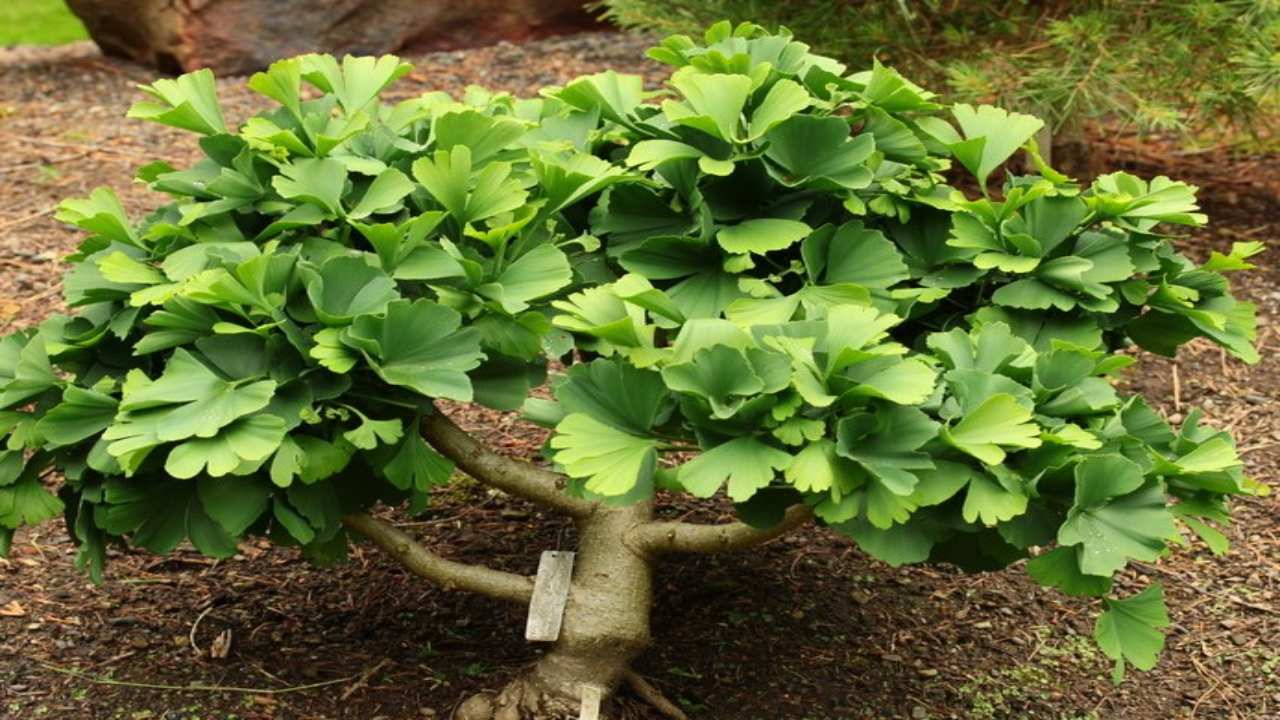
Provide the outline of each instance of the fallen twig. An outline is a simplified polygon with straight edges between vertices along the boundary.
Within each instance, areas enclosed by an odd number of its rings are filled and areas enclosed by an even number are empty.
[[[360,674],[359,678],[344,691],[341,696],[341,701],[346,701],[356,692],[360,689],[366,687],[371,677],[388,664],[390,663],[390,659],[384,658],[380,662],[369,668]]]
[[[203,656],[203,652],[199,646],[196,639],[196,634],[200,623],[204,618],[213,608],[212,604],[198,615],[191,628],[189,634],[190,645],[197,656]]]
[[[5,222],[0,225],[0,232],[6,231],[45,216],[53,212],[57,209],[58,205],[55,204],[38,211],[19,218]]]

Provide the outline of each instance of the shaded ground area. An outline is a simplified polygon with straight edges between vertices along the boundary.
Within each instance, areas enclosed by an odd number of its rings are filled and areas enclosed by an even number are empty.
[[[1085,602],[1041,590],[1020,571],[964,577],[946,568],[892,569],[863,557],[849,541],[811,529],[741,557],[675,559],[659,571],[654,648],[637,669],[696,718],[714,720],[824,720],[874,718],[1042,718],[1053,719],[1280,718],[1280,498],[1239,503],[1232,555],[1219,560],[1197,546],[1123,577],[1121,591],[1164,581],[1175,623],[1159,668],[1112,687],[1107,665],[1091,644],[1092,608]],[[356,550],[351,562],[330,572],[312,570],[289,551],[249,544],[232,560],[215,563],[188,551],[164,559],[142,554],[116,555],[104,586],[95,588],[71,566],[72,547],[53,525],[18,534],[12,559],[0,561],[0,718],[75,720],[345,720],[445,718],[465,691],[498,685],[538,652],[522,641],[523,613],[494,601],[448,592],[407,576],[373,550]],[[179,164],[193,158],[192,137],[122,118],[147,70],[75,51],[46,64],[0,64],[0,332],[29,324],[59,308],[58,259],[76,239],[51,218],[58,200],[110,184],[134,211],[143,212],[157,200],[130,179],[135,167],[159,157]],[[1272,248],[1258,263],[1272,269],[1241,276],[1243,294],[1259,303],[1264,362],[1247,368],[1207,346],[1193,346],[1175,363],[1147,356],[1132,382],[1172,416],[1202,405],[1216,424],[1235,429],[1252,474],[1274,484],[1280,450],[1280,253]],[[397,87],[402,95],[474,82],[522,93],[608,66],[656,73],[637,61],[646,43],[615,35],[590,35],[416,58],[417,70]],[[1280,235],[1280,176],[1273,159],[1180,155],[1116,141],[1111,162],[1149,175],[1164,172],[1206,185],[1205,204],[1216,224],[1192,243],[1192,253]],[[440,553],[531,573],[538,551],[574,543],[568,524],[464,482],[444,490],[429,515],[409,525]],[[489,439],[514,453],[530,453],[542,437],[507,417],[482,425]],[[233,120],[245,117],[258,102],[234,80],[221,87]],[[229,630],[229,657],[214,661],[207,650]],[[724,509],[673,508],[713,522]],[[653,718],[641,704],[625,701],[624,717]]]

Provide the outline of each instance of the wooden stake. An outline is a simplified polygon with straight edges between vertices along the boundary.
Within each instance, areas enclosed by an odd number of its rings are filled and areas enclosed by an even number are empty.
[[[541,557],[530,602],[526,630],[526,640],[536,642],[554,642],[559,636],[570,587],[575,553],[566,551],[544,551]]]
[[[581,693],[581,704],[579,720],[599,720],[603,694],[600,687],[593,685],[583,685]]]

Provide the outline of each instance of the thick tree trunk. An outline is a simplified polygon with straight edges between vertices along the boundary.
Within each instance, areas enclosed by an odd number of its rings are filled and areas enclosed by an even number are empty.
[[[564,494],[565,476],[492,452],[441,413],[434,413],[423,421],[424,435],[435,448],[479,481],[576,519],[580,541],[559,637],[542,658],[499,693],[473,696],[456,709],[455,720],[539,720],[579,716],[585,688],[594,689],[593,694],[608,699],[625,679],[637,695],[673,720],[687,720],[681,711],[630,669],[631,662],[649,647],[654,558],[671,553],[722,553],[754,547],[802,526],[812,518],[812,511],[802,504],[788,509],[775,527],[760,529],[741,522],[703,526],[677,521],[654,521],[652,502],[612,508]],[[345,524],[388,552],[413,573],[449,588],[479,593],[528,605],[533,594],[534,580],[522,575],[446,560],[395,527],[367,514],[359,513],[344,518]]]
[[[652,560],[643,550],[629,545],[625,540],[638,525],[650,521],[652,510],[648,502],[633,506],[600,510],[579,521],[580,543],[560,637],[537,663],[495,696],[475,696],[462,705],[455,716],[459,720],[524,720],[578,716],[584,686],[595,686],[607,699],[625,679],[632,661],[650,645],[649,623],[652,600]]]

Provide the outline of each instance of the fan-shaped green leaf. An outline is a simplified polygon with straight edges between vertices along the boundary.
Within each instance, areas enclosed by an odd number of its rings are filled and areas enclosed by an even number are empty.
[[[1177,538],[1177,532],[1160,483],[1145,482],[1141,468],[1131,461],[1119,455],[1100,455],[1087,458],[1075,467],[1075,502],[1058,534],[1058,541],[1064,545],[1081,545],[1080,568],[1086,574],[1108,576],[1124,566],[1129,559],[1153,561],[1164,551],[1167,540]]]
[[[728,481],[727,495],[736,502],[744,502],[749,499],[759,490],[769,485],[778,473],[790,464],[792,456],[753,437],[741,437],[709,449],[679,468],[679,481],[686,490],[698,497],[711,497]]]
[[[355,319],[343,341],[364,353],[371,366],[386,382],[408,388],[425,396],[467,401],[472,398],[472,387],[466,373],[479,365],[483,355],[479,345],[479,334],[472,328],[460,329],[461,318],[455,310],[426,300],[414,301],[401,300],[389,303],[383,316],[363,315]]]
[[[717,240],[723,249],[731,253],[749,253],[762,254],[787,248],[808,235],[811,231],[810,226],[798,221],[768,218],[747,220],[736,225],[723,228],[717,233]]]
[[[213,135],[228,132],[217,97],[214,74],[206,68],[171,79],[162,79],[139,87],[155,100],[135,103],[128,112],[128,117],[148,120],[207,135]]]
[[[974,176],[980,185],[985,187],[988,178],[993,171],[1007,160],[1023,145],[1043,127],[1043,121],[1032,116],[1009,112],[997,107],[985,105],[976,107],[962,104],[953,107],[953,113],[966,140],[949,146],[954,155]]]
[[[556,451],[555,458],[570,477],[585,479],[587,489],[604,496],[623,495],[652,476],[656,467],[656,440],[631,435],[581,413],[567,415],[558,425],[549,445]]]
[[[395,281],[360,257],[343,255],[331,258],[314,274],[308,279],[306,289],[318,317],[328,325],[339,326],[348,324],[356,317],[383,313],[389,304],[399,297]]]
[[[1105,599],[1107,610],[1099,617],[1095,626],[1094,637],[1102,651],[1117,662],[1113,676],[1117,683],[1123,679],[1126,661],[1141,670],[1150,670],[1155,666],[1158,655],[1164,645],[1165,639],[1160,630],[1171,623],[1164,601],[1163,588],[1157,584],[1149,587],[1140,593],[1125,599]]]
[[[1006,455],[1005,448],[1033,448],[1040,447],[1039,428],[1031,419],[1032,413],[1020,404],[1014,396],[1001,393],[990,397],[955,425],[942,428],[941,435],[948,443],[989,465],[997,465],[1003,462]]]

